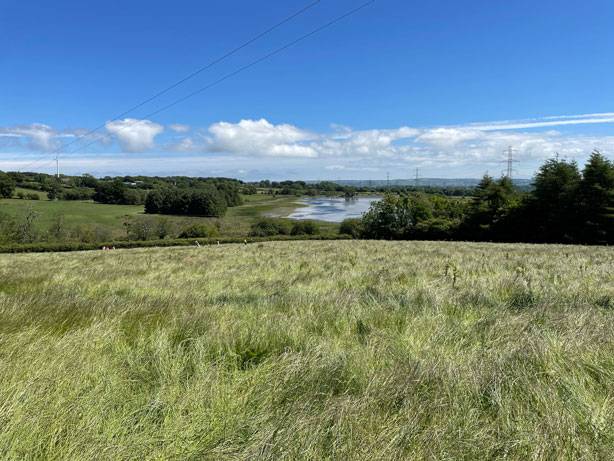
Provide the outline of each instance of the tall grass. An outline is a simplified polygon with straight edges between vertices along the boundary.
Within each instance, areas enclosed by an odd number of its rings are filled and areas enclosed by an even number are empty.
[[[333,242],[283,242],[191,248],[0,256],[0,459],[610,459],[614,449],[614,249],[602,247],[507,245],[450,243],[337,241]]]

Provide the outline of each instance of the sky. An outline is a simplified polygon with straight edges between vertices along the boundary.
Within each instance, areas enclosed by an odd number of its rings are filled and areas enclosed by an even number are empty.
[[[417,169],[421,177],[461,178],[503,174],[506,148],[513,146],[516,178],[530,178],[543,161],[555,155],[582,163],[594,148],[611,158],[614,151],[614,26],[614,3],[610,0],[464,0],[353,0],[292,0],[146,1],[138,0],[105,2],[0,0],[0,170],[54,172],[57,153],[62,173],[105,175],[144,174],[236,177],[245,180],[270,179],[354,179],[413,178]],[[206,66],[204,70],[133,111],[128,110]],[[323,29],[325,25],[366,3],[365,7]]]

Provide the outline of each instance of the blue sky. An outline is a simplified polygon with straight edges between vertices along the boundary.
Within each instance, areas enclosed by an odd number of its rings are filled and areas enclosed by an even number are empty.
[[[225,175],[247,179],[384,178],[389,171],[392,178],[412,177],[416,167],[427,177],[478,177],[485,172],[500,175],[504,150],[510,144],[516,149],[518,177],[530,177],[538,165],[556,152],[581,162],[594,147],[610,156],[614,149],[614,86],[611,82],[614,50],[614,2],[604,0],[426,1],[378,0],[357,13],[285,51],[164,112],[148,118],[149,113],[249,63],[363,3],[359,1],[323,0],[295,19],[160,98],[116,121],[115,116],[249,39],[312,2],[312,0],[258,1],[112,1],[102,2],[2,0],[0,12],[0,170],[24,169],[53,172],[55,151],[60,151],[62,170],[68,173]],[[78,138],[85,132],[104,124],[94,137]]]

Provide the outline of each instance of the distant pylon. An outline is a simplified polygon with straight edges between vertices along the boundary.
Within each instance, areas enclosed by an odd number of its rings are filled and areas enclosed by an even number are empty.
[[[513,175],[513,170],[514,172],[513,164],[517,161],[513,159],[514,150],[511,144],[505,152],[507,154],[507,158],[505,161],[507,165],[505,176],[511,180]]]
[[[56,165],[56,176],[59,180],[60,175],[59,166],[59,153],[56,153],[56,159],[55,157]]]
[[[418,187],[419,183],[419,168],[416,168],[415,171],[415,187]]]
[[[388,171],[387,176],[387,189],[390,189],[390,175]]]

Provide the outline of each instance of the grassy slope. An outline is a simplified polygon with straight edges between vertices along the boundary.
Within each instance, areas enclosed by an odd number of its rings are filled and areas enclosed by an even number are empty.
[[[279,242],[251,245],[226,245],[203,248],[0,256],[0,459],[255,459],[461,459],[608,459],[614,448],[614,252],[612,248],[412,242]]]

